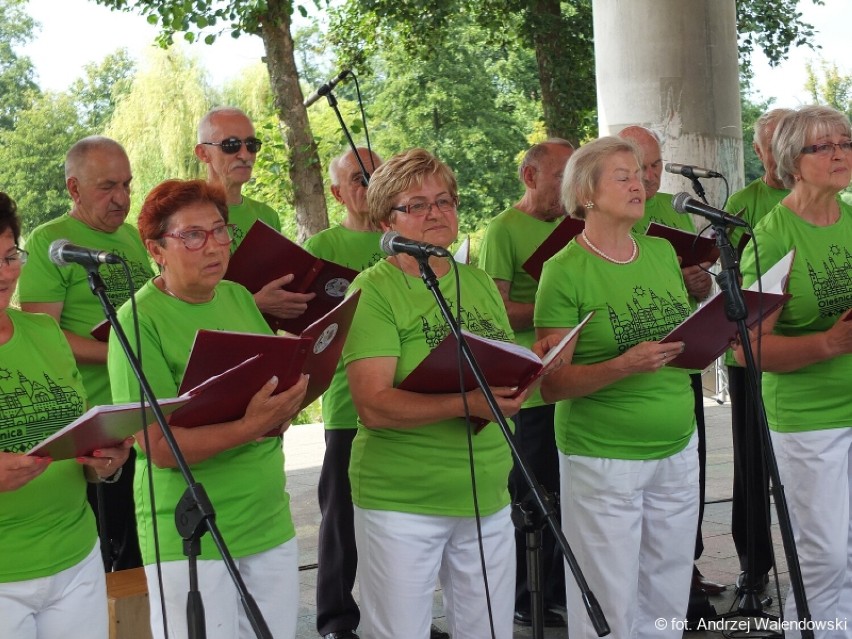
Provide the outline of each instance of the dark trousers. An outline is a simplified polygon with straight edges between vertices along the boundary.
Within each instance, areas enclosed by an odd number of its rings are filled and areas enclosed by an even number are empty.
[[[556,496],[559,491],[559,462],[554,433],[554,405],[521,409],[514,419],[515,429],[514,439],[518,448],[538,482],[552,495]],[[550,529],[546,525],[543,531],[540,555],[541,565],[542,591],[546,610],[555,605],[565,605],[565,582],[563,558]],[[515,530],[517,568],[515,610],[530,611],[530,597],[527,587],[527,562],[525,533]],[[513,503],[526,498],[530,489],[518,469],[513,467],[509,480],[509,489]],[[561,510],[555,505],[557,516]]]
[[[96,517],[99,535],[101,540],[101,552],[106,572],[134,568],[142,565],[140,550],[138,541],[133,490],[133,483],[136,455],[135,450],[131,448],[129,458],[123,467],[122,474],[115,484],[87,484],[87,497]]]
[[[705,497],[706,461],[706,432],[703,405],[703,388],[701,373],[689,375],[694,397],[694,411],[696,422],[698,441],[699,473],[699,513],[697,527],[694,560],[699,559],[704,549],[702,534],[702,527]]]
[[[354,531],[352,498],[348,471],[352,442],[356,434],[357,429],[325,430],[326,448],[318,485],[318,499],[321,515],[318,540],[318,558],[316,604],[316,618],[317,630],[321,636],[332,632],[357,629],[360,619],[360,611],[352,595],[357,569],[357,552]]]
[[[753,568],[755,576],[768,573],[773,564],[771,537],[768,525],[769,509],[769,490],[767,474],[754,403],[749,395],[745,368],[728,366],[728,385],[732,408],[732,429],[734,469],[733,474],[732,534],[742,569],[746,569],[749,535],[753,538],[754,549]],[[753,444],[749,452],[745,441],[750,435]],[[750,483],[751,495],[747,494],[747,487]],[[749,512],[751,516],[750,529],[748,523]]]

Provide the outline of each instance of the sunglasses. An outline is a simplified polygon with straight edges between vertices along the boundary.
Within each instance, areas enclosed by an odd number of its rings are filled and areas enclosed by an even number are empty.
[[[202,144],[215,146],[219,146],[224,154],[237,154],[244,143],[248,152],[255,154],[261,149],[262,141],[255,137],[250,137],[243,140],[236,137],[230,137],[218,142],[203,142]]]

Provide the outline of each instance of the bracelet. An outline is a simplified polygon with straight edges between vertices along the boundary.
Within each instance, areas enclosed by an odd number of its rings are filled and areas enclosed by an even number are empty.
[[[113,484],[119,481],[122,475],[123,466],[117,469],[115,473],[107,477],[98,477],[99,483],[109,484]]]

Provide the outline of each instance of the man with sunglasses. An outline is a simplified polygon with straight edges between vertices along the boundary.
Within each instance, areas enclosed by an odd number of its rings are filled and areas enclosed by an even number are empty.
[[[228,204],[229,222],[235,226],[232,252],[237,248],[255,221],[259,219],[278,231],[282,231],[281,223],[277,213],[267,205],[243,195],[242,188],[251,178],[256,157],[262,146],[262,141],[256,137],[253,124],[244,112],[234,107],[220,106],[212,109],[205,114],[198,125],[198,142],[195,147],[195,156],[207,166],[208,183],[221,185],[225,190]],[[289,274],[270,282],[254,295],[256,304],[262,312],[284,319],[290,319],[301,315],[314,295],[291,292],[281,289],[292,281],[293,276]]]
[[[78,141],[68,151],[65,162],[66,187],[73,202],[71,212],[35,228],[25,244],[30,256],[19,279],[19,297],[23,311],[46,313],[54,317],[65,333],[80,370],[90,406],[112,404],[110,383],[106,367],[107,344],[92,338],[90,331],[105,318],[98,298],[91,293],[86,268],[75,264],[60,268],[48,258],[48,248],[56,239],[66,239],[75,244],[115,254],[125,259],[131,271],[133,290],[138,290],[153,274],[147,254],[135,227],[125,222],[129,209],[132,174],[128,157],[120,143],[106,137],[92,136]],[[98,505],[103,507],[103,517],[99,517],[103,557],[107,571],[141,566],[132,493],[134,463],[132,450],[130,463],[125,464],[123,473],[114,484],[89,484],[89,500],[98,515]],[[127,300],[131,291],[121,264],[105,264],[99,268],[111,302],[116,308]]]

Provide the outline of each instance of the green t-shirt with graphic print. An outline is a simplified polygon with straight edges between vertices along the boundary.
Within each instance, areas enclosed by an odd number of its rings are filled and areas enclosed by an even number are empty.
[[[279,216],[272,208],[265,204],[243,195],[242,203],[228,206],[228,223],[236,225],[234,232],[234,240],[231,246],[232,253],[236,250],[256,220],[261,220],[280,233],[283,232]]]
[[[0,411],[0,451],[23,453],[78,417],[85,411],[86,397],[83,383],[66,338],[52,317],[42,314],[28,314],[11,308],[6,311],[12,323],[13,333],[9,341],[0,346],[0,388],[2,407]],[[42,474],[17,490],[0,492],[0,537],[3,547],[0,557],[0,582],[5,583],[46,577],[71,567],[83,560],[94,548],[97,536],[93,514],[86,498],[86,483],[82,466],[75,459],[52,462]]]
[[[89,287],[87,270],[82,265],[57,266],[48,258],[49,247],[57,239],[67,239],[72,243],[89,248],[113,253],[128,261],[134,289],[138,290],[153,274],[148,254],[136,229],[129,224],[123,224],[113,233],[100,232],[68,214],[37,227],[30,235],[25,247],[29,254],[28,262],[22,269],[18,287],[20,302],[47,303],[61,302],[63,306],[59,322],[61,328],[79,336],[91,338],[90,331],[105,319],[103,308]],[[111,404],[109,377],[104,364],[80,364],[79,369],[84,381],[90,406]],[[99,273],[105,284],[110,302],[118,309],[129,297],[130,293],[124,268],[119,264],[105,264],[100,266]]]
[[[509,297],[511,302],[534,304],[539,282],[523,269],[523,265],[549,236],[562,220],[542,221],[513,207],[501,213],[489,222],[480,250],[479,266],[494,279],[511,282]],[[530,349],[535,340],[535,328],[531,327],[515,331],[515,342]],[[536,389],[525,401],[523,407],[527,408],[544,405],[540,390]]]
[[[742,262],[743,283],[745,287],[756,281],[755,246],[759,252],[760,267],[764,273],[794,247],[796,251],[787,288],[792,297],[785,304],[774,328],[775,334],[793,337],[822,332],[831,327],[852,304],[852,207],[838,198],[841,213],[838,222],[822,228],[809,223],[780,203],[756,225],[754,240],[747,245]],[[852,354],[847,354],[784,373],[764,372],[762,378],[763,397],[770,428],[782,432],[802,432],[821,429],[849,427],[852,423],[852,404],[849,400],[849,384],[852,379]]]
[[[250,442],[223,452],[191,466],[196,480],[202,483],[216,508],[218,525],[233,555],[238,558],[268,550],[292,538],[295,533],[289,509],[289,497],[285,489],[284,460],[281,438],[273,437]],[[137,295],[142,352],[142,365],[155,396],[160,399],[176,397],[196,332],[201,329],[271,334],[270,329],[245,288],[230,281],[220,282],[210,303],[189,304],[168,295],[149,281]],[[177,469],[153,466],[161,557],[165,561],[184,560],[181,539],[174,525],[174,509],[186,488],[182,475]],[[134,486],[139,543],[145,565],[155,562],[151,507],[148,486],[147,456],[138,448]],[[138,383],[116,338],[111,334],[108,363],[115,403],[139,401]],[[135,349],[132,325],[132,310],[128,302],[119,310],[118,317]],[[220,557],[213,542],[202,543],[201,559],[216,559]]]
[[[360,272],[376,263],[386,255],[380,250],[381,233],[374,231],[353,231],[340,225],[317,233],[305,242],[304,248],[313,255],[322,259],[334,262]],[[322,396],[322,416],[325,429],[357,429],[357,413],[352,400],[345,369],[341,358],[329,388]]]
[[[595,312],[578,337],[572,362],[581,365],[592,364],[614,358],[640,342],[660,340],[690,313],[688,298],[674,250],[666,240],[638,235],[638,257],[627,265],[614,264],[590,253],[573,240],[561,251],[545,263],[537,299],[547,299],[547,304],[536,304],[535,325],[539,328],[573,328],[590,312]],[[695,430],[694,401],[687,370],[665,367],[655,372],[633,374],[586,396],[557,402],[555,416],[557,446],[564,454],[606,458],[643,460],[665,458],[685,448]]]
[[[463,418],[455,418],[411,428],[366,428],[359,418],[357,434],[353,442],[349,470],[353,502],[361,508],[433,515],[470,517],[474,515],[466,426]],[[366,358],[391,357],[397,360],[393,383],[397,385],[439,344],[449,331],[433,296],[420,278],[405,274],[388,261],[382,261],[357,276],[349,291],[361,290],[361,297],[343,353],[344,365]],[[492,280],[481,269],[458,263],[461,284],[462,324],[465,330],[489,338],[511,341],[513,336],[502,300]],[[478,505],[482,515],[492,514],[509,504],[508,477],[513,461],[500,428],[491,423],[472,438],[475,464]],[[452,270],[438,280],[440,288],[455,316],[457,310],[455,277]]]

